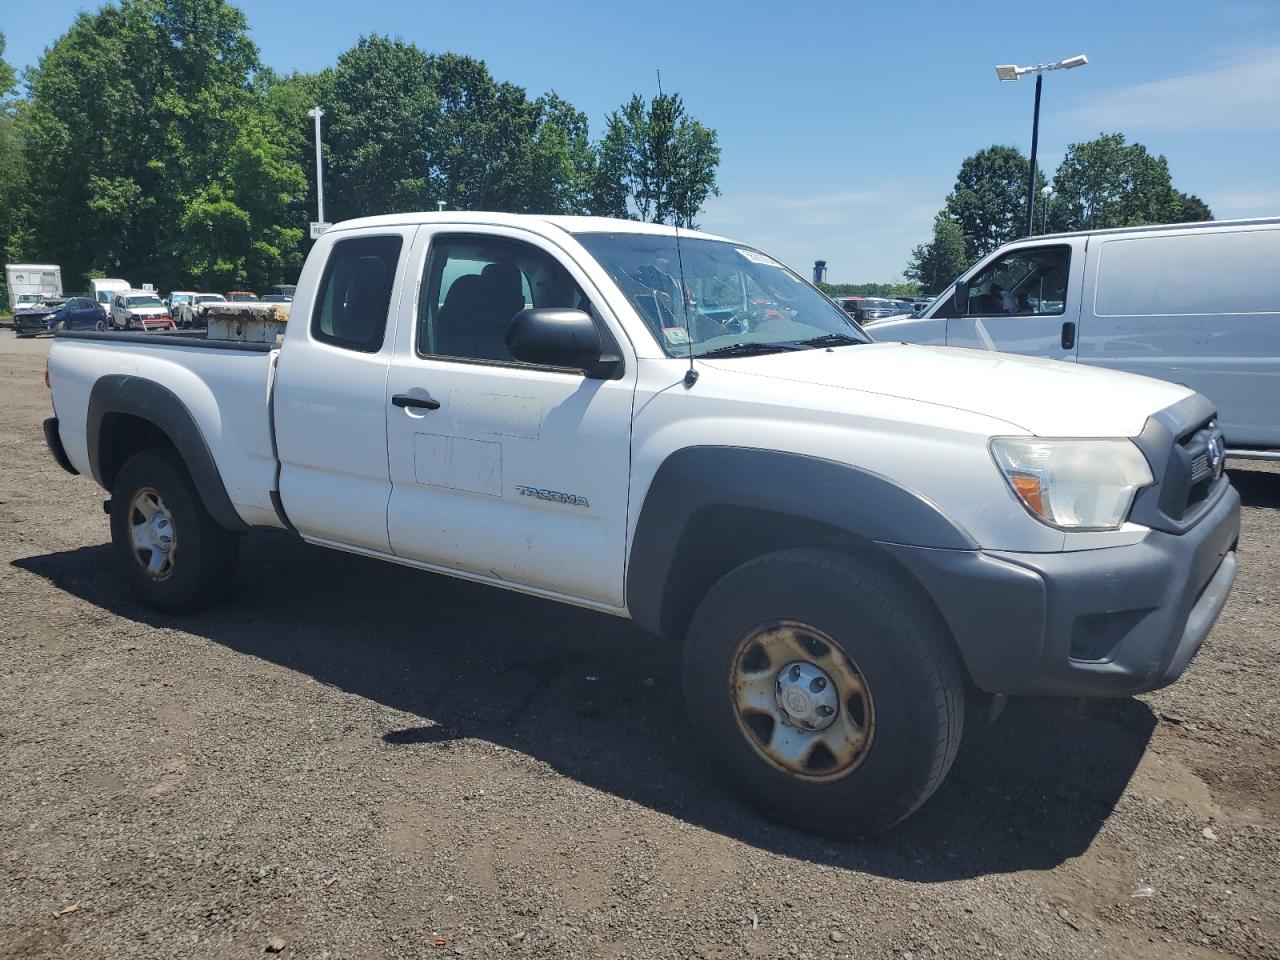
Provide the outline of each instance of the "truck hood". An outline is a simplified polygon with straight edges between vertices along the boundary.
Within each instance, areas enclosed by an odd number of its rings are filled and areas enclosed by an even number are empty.
[[[815,349],[745,358],[715,359],[703,362],[740,373],[913,400],[961,410],[1004,421],[1034,435],[1048,437],[1134,437],[1142,431],[1149,416],[1192,394],[1192,390],[1176,384],[1072,363],[961,348],[875,343],[827,350]]]

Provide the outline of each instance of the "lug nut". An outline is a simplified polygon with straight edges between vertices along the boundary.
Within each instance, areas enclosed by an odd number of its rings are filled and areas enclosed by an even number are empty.
[[[800,680],[801,672],[799,666],[793,666],[789,672],[789,679],[793,682]]]
[[[819,692],[826,688],[827,683],[825,679],[821,677],[816,677],[811,681],[810,688],[812,692]]]
[[[817,707],[817,711],[819,715],[825,718],[831,716],[834,712],[833,708],[824,704]]]

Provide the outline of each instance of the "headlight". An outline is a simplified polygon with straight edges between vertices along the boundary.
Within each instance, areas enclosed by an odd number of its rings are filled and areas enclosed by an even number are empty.
[[[1073,530],[1117,529],[1124,522],[1137,491],[1154,481],[1147,461],[1135,445],[1128,439],[1047,440],[1031,438],[996,438],[991,441],[992,456],[1021,503],[1039,520],[1054,527]]]

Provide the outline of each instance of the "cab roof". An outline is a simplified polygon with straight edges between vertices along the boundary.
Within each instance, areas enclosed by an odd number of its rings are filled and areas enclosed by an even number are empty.
[[[551,226],[570,234],[597,233],[632,233],[674,237],[678,232],[681,237],[736,242],[725,237],[688,229],[677,229],[668,225],[608,217],[548,215],[473,211],[439,211],[402,213],[360,218],[337,223],[326,232],[334,232],[375,227],[406,226],[423,224],[504,226],[542,229]]]

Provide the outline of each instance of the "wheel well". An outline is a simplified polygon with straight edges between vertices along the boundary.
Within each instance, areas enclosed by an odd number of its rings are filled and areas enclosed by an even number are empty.
[[[757,557],[780,550],[798,548],[828,549],[858,556],[875,563],[880,570],[888,573],[914,594],[951,641],[958,660],[964,663],[947,623],[924,587],[898,560],[875,543],[843,529],[816,521],[752,508],[713,505],[694,513],[682,536],[670,566],[663,595],[661,619],[662,635],[675,641],[681,640],[699,602],[715,583],[732,570]]]
[[[102,417],[98,446],[98,464],[101,484],[110,490],[120,469],[129,458],[142,450],[157,447],[176,447],[172,440],[163,430],[147,419],[135,415],[119,413],[107,413]]]

